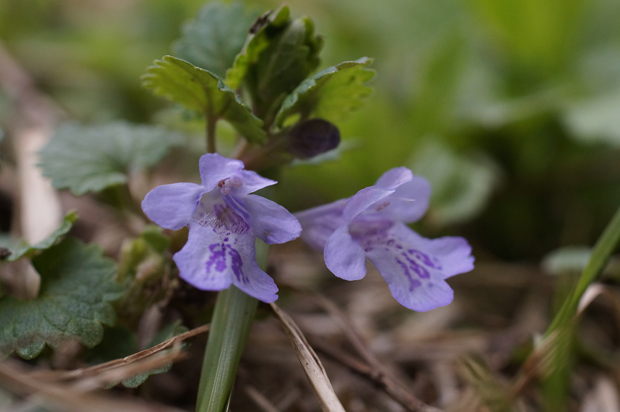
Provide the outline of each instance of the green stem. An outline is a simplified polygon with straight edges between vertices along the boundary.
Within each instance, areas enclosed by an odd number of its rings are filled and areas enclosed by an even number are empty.
[[[216,138],[215,134],[216,130],[217,117],[210,112],[205,114],[206,124],[207,153],[216,153]]]
[[[553,337],[552,346],[543,354],[551,364],[547,369],[548,376],[542,377],[541,382],[543,410],[550,411],[566,410],[570,379],[574,364],[574,348],[575,330],[578,319],[577,312],[579,303],[588,286],[595,281],[604,268],[614,250],[620,241],[620,208],[616,213],[595,245],[591,256],[578,281],[567,296],[548,329],[545,335],[548,340],[553,333],[557,334]]]
[[[253,321],[258,301],[233,286],[219,293],[216,303],[207,345],[205,352],[196,408],[196,412],[222,412],[228,410],[228,404],[239,361],[247,340]],[[257,239],[256,244],[256,255],[259,266],[265,270],[269,246]]]
[[[588,286],[595,281],[604,268],[614,250],[620,241],[620,207],[595,245],[591,256],[576,285],[564,302],[547,330],[546,335],[547,336],[560,326],[564,326],[574,318],[581,298]]]

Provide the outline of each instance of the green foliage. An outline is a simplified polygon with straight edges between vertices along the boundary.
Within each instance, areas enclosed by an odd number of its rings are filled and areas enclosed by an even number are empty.
[[[590,143],[601,142],[616,147],[620,146],[620,118],[617,113],[620,113],[620,88],[608,92],[593,96],[588,99],[584,99],[570,104],[565,114],[564,120],[567,126],[573,131],[576,138],[581,140],[585,143]]]
[[[60,241],[60,239],[69,232],[78,218],[77,211],[71,211],[65,215],[60,226],[45,239],[34,245],[25,245],[16,247],[5,261],[8,262],[13,262],[23,257],[32,258]]]
[[[120,326],[113,326],[111,327],[104,327],[104,332],[103,337],[99,344],[86,350],[84,357],[85,362],[94,365],[111,361],[126,357],[135,353],[138,351],[138,343],[137,334],[130,329]]]
[[[371,88],[365,85],[376,74],[373,70],[366,68],[373,60],[364,57],[356,61],[346,62],[324,69],[302,82],[283,102],[277,117],[277,125],[282,127],[290,116],[299,115],[304,120],[313,117],[321,118],[333,122],[341,121],[352,111],[360,107],[364,98],[370,94]]]
[[[227,71],[232,65],[236,55],[240,52],[248,35],[248,29],[258,16],[254,13],[247,12],[241,3],[235,3],[231,5],[225,5],[219,2],[208,2],[200,11],[196,18],[183,27],[183,36],[174,46],[174,54],[183,59],[220,77],[224,77]]]
[[[97,126],[84,126],[72,123],[65,124],[59,128],[50,141],[40,152],[40,166],[45,176],[52,179],[52,185],[58,189],[68,189],[75,195],[83,195],[89,192],[98,192],[108,187],[127,183],[131,173],[154,166],[165,156],[172,145],[178,143],[181,137],[177,134],[154,126],[138,126],[123,122],[115,122]]]
[[[426,144],[420,145],[419,149],[411,162],[412,171],[427,178],[431,184],[432,190],[430,219],[440,226],[464,222],[470,220],[482,211],[487,204],[494,189],[498,182],[497,166],[489,159],[482,156],[456,154],[447,144],[435,140],[429,140]]]
[[[144,311],[150,306],[163,298],[167,294],[166,281],[161,279],[170,273],[170,260],[165,257],[165,251],[169,248],[170,239],[162,234],[162,230],[159,226],[149,225],[144,230],[139,237],[125,240],[121,248],[117,280],[123,287],[125,291],[124,297],[116,305],[122,324],[133,327],[137,325]]]
[[[584,16],[583,9],[586,4],[585,0],[524,0],[517,2],[509,0],[471,0],[474,6],[484,22],[488,24],[488,29],[500,43],[510,57],[527,69],[546,74],[562,68],[573,51],[571,47],[574,43],[576,33],[583,21]]]
[[[541,359],[541,371],[543,375],[541,382],[544,408],[546,411],[565,410],[568,401],[567,397],[569,390],[570,376],[573,369],[574,357],[574,350],[573,343],[575,338],[576,324],[579,319],[578,308],[580,301],[586,290],[600,275],[609,261],[611,255],[620,243],[620,208],[619,208],[594,247],[586,265],[577,282],[567,295],[562,299],[562,304],[545,333],[543,341],[539,344],[534,354]]]
[[[270,40],[268,33],[280,30],[289,22],[290,10],[288,6],[284,5],[270,13],[265,17],[260,19],[260,25],[253,28],[253,32],[250,32],[244,48],[235,58],[233,62],[233,66],[226,72],[225,83],[234,90],[240,87],[249,69],[250,65],[256,64],[262,51],[268,46]]]
[[[156,61],[154,66],[149,67],[143,78],[143,85],[157,95],[166,97],[173,101],[186,107],[204,114],[208,122],[215,121],[219,118],[223,118],[248,140],[255,142],[262,142],[267,136],[262,128],[263,122],[252,114],[250,110],[230,88],[216,75],[193,65],[183,60],[170,56],[164,56],[162,61]]]
[[[318,55],[323,45],[323,41],[321,37],[315,34],[313,21],[305,17],[293,20],[289,19],[289,11],[287,6],[283,6],[265,18],[264,22],[253,29],[257,31],[249,39],[244,50],[235,60],[233,67],[227,74],[226,82],[235,89],[244,81],[251,96],[255,112],[263,119],[267,125],[271,125],[277,111],[285,96],[292,92],[302,81],[316,69],[319,63]]]
[[[118,280],[122,283],[126,280],[130,280],[134,278],[141,272],[140,267],[150,257],[156,257],[162,261],[162,255],[168,247],[170,243],[169,238],[162,234],[162,229],[154,225],[148,225],[137,239],[128,239],[122,247],[119,268]],[[139,278],[145,278],[143,273]]]
[[[110,303],[120,297],[121,291],[118,285],[112,281],[116,268],[114,262],[103,256],[101,250],[95,245],[87,246],[74,239],[66,239],[61,243],[46,250],[31,260],[41,278],[40,295],[35,299],[24,301],[8,296],[0,297],[0,356],[4,357],[14,351],[26,359],[32,359],[40,353],[46,344],[54,347],[66,340],[77,340],[86,346],[91,347],[99,343],[103,335],[103,325],[112,325],[115,320],[115,314]]]
[[[554,331],[559,328],[568,328],[575,318],[579,302],[588,286],[594,282],[606,266],[612,254],[620,243],[620,208],[619,208],[598,240],[586,265],[577,283],[565,301],[553,320],[546,332],[547,337]]]
[[[185,326],[181,325],[181,321],[177,319],[177,321],[170,323],[155,336],[149,345],[150,348],[189,330]],[[135,388],[144,383],[149,376],[168,372],[172,367],[172,362],[159,368],[149,371],[140,374],[122,381],[122,384],[126,387],[131,388]]]
[[[96,346],[88,351],[85,357],[86,361],[92,364],[96,364],[108,362],[127,357],[138,352],[138,338],[136,333],[131,330],[124,327],[111,327],[106,329],[102,341]],[[157,345],[167,340],[188,330],[177,320],[167,325],[157,333],[148,345],[147,349]],[[123,386],[131,388],[135,388],[144,383],[149,376],[168,372],[173,365],[170,363],[154,370],[148,371],[122,381]],[[117,382],[109,386],[111,387],[116,386]]]

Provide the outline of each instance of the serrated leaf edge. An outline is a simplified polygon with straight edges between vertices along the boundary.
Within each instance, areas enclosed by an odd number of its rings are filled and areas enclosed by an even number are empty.
[[[309,93],[315,90],[319,85],[317,85],[317,81],[327,76],[330,77],[337,73],[350,68],[362,66],[366,66],[372,63],[373,59],[367,57],[363,57],[354,61],[346,61],[334,66],[328,67],[318,72],[301,83],[297,87],[292,93],[285,98],[276,117],[276,123],[280,128],[288,116],[295,112],[287,113],[299,100],[300,95]],[[374,73],[373,69],[365,69]]]

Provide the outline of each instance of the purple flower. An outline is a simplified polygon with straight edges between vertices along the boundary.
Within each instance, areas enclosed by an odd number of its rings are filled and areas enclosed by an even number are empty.
[[[148,193],[142,203],[142,208],[148,217],[162,227],[174,230],[189,226],[188,242],[173,258],[183,279],[199,289],[216,291],[226,289],[232,284],[247,294],[267,303],[276,301],[278,289],[272,278],[259,268],[255,255],[255,236],[269,244],[284,243],[299,237],[302,228],[296,218],[283,207],[267,199],[250,193],[276,183],[272,180],[264,178],[252,171],[243,170],[243,162],[226,158],[216,154],[205,154],[200,159],[199,167],[202,184],[186,183],[176,183],[157,187]]]
[[[430,193],[430,185],[424,178],[413,175],[409,169],[403,167],[391,169],[378,179],[375,185],[361,190],[352,197],[295,214],[303,228],[302,238],[310,245],[324,252],[326,266],[337,276],[346,280],[358,280],[366,275],[366,257],[370,260],[386,281],[395,299],[405,307],[418,311],[426,311],[449,304],[453,299],[453,291],[445,281],[449,277],[472,270],[474,258],[470,255],[471,248],[465,239],[458,237],[445,237],[434,240],[423,238],[404,224],[419,220],[428,208]]]

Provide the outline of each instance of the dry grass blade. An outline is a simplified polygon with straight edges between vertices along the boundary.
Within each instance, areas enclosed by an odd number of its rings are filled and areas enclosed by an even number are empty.
[[[81,393],[67,385],[48,382],[32,378],[32,375],[24,371],[24,366],[17,361],[10,359],[0,364],[0,386],[23,396],[32,396],[37,399],[29,399],[29,404],[41,404],[52,410],[57,410],[65,412],[116,412],[120,411],[127,412],[180,412],[180,410],[159,404],[133,400],[113,398],[105,395],[90,393]]]
[[[589,285],[581,298],[579,302],[577,314],[581,315],[586,308],[599,296],[603,296],[607,297],[609,301],[613,306],[620,319],[620,295],[612,288],[608,286],[598,283],[594,283]]]
[[[572,329],[588,306],[599,296],[607,297],[616,312],[618,321],[620,322],[620,297],[612,288],[598,283],[593,283],[587,287],[579,301],[576,316],[570,324],[552,332],[540,342],[524,364],[520,373],[512,387],[511,391],[511,395],[514,399],[520,394],[535,380],[540,377],[545,378],[551,375],[555,369],[562,366],[558,362],[558,357],[562,350],[566,350],[571,340]]]
[[[616,411],[620,410],[620,395],[617,386],[613,380],[605,376],[599,376],[596,380],[595,384],[591,391],[584,397],[584,401],[581,408],[581,412]]]
[[[307,341],[298,327],[289,315],[282,311],[276,304],[272,303],[271,306],[285,330],[305,372],[313,387],[319,397],[322,407],[325,412],[345,412],[344,408],[338,399],[334,391],[330,381],[319,359],[314,351]]]
[[[160,352],[166,350],[183,341],[199,334],[207,332],[211,326],[207,324],[175,336],[155,346],[126,357],[90,367],[68,371],[40,371],[34,372],[29,375],[36,379],[53,380],[67,380],[87,377],[92,376],[117,368],[127,366]]]
[[[244,388],[246,393],[262,412],[280,412],[280,410],[274,405],[260,392],[253,386],[248,385]]]
[[[314,296],[318,304],[337,321],[338,324],[345,334],[350,343],[351,343],[358,353],[368,364],[380,367],[382,370],[381,362],[376,358],[372,352],[368,350],[365,344],[360,336],[346,316],[338,306],[321,294],[315,294]]]
[[[324,352],[353,371],[371,380],[377,386],[382,389],[391,397],[409,411],[414,412],[439,412],[441,410],[426,404],[410,393],[407,386],[394,377],[383,365],[379,359],[367,348],[363,340],[342,311],[332,302],[320,294],[316,294],[315,297],[318,304],[336,320],[344,332],[346,337],[362,358],[366,361],[367,365],[338,350],[334,350],[327,345],[316,342],[323,352]]]
[[[180,344],[176,344],[169,352],[161,352],[130,364],[107,370],[85,379],[79,381],[74,385],[74,389],[79,392],[85,392],[112,385],[140,374],[157,369],[185,357],[181,350]]]
[[[472,358],[464,358],[460,363],[460,373],[464,380],[469,384],[473,391],[479,402],[484,405],[490,410],[496,412],[511,412],[519,410],[510,396],[509,388],[501,383],[497,376],[490,371],[486,366]],[[457,412],[463,412],[471,410],[479,410],[478,406],[470,399],[461,398],[455,401],[447,410]],[[469,405],[466,408],[465,404]]]

